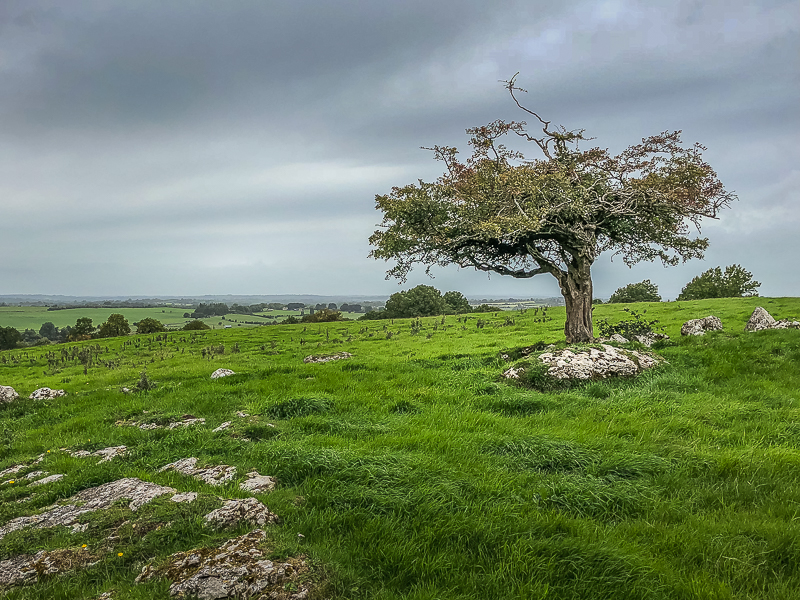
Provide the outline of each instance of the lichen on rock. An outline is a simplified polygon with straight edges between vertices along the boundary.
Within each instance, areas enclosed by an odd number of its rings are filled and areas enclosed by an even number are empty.
[[[353,354],[346,352],[339,352],[339,353],[328,355],[311,355],[304,358],[303,363],[322,363],[339,360],[343,360],[347,359],[352,358]]]
[[[226,529],[238,526],[241,522],[256,526],[279,522],[279,517],[273,513],[263,504],[255,498],[246,498],[244,499],[234,499],[226,500],[223,506],[206,515],[204,519],[210,525],[218,529]]]
[[[702,336],[708,331],[722,330],[723,326],[721,320],[715,316],[711,315],[701,319],[692,319],[682,324],[681,331],[681,335],[686,336],[690,335],[697,336]]]
[[[164,466],[158,472],[173,470],[182,474],[189,475],[208,484],[218,486],[232,480],[235,476],[237,470],[235,466],[223,465],[217,465],[212,467],[202,468],[196,468],[197,458],[193,457],[189,457],[177,461]]]
[[[266,556],[266,550],[263,546],[266,536],[263,530],[257,530],[227,541],[220,548],[201,548],[174,554],[161,566],[146,565],[134,582],[139,583],[157,578],[166,578],[172,581],[169,590],[172,597],[196,597],[202,599],[241,598],[267,598],[277,600],[304,600],[311,590],[310,569],[304,556],[291,557],[282,562],[269,560]]]
[[[45,551],[40,551],[34,555],[20,555],[0,562],[0,588],[5,588],[34,583],[43,577],[51,576],[79,569],[96,563],[100,558],[84,549],[70,548]]]

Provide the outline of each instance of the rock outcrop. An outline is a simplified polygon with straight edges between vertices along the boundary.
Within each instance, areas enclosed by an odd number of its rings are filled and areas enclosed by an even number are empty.
[[[118,446],[116,447],[109,447],[92,452],[81,450],[69,453],[72,457],[76,458],[97,457],[101,457],[101,460],[97,464],[109,461],[118,456],[124,456],[127,452],[127,446]]]
[[[0,386],[0,404],[10,403],[18,399],[19,395],[12,386]]]
[[[273,491],[277,485],[273,477],[260,475],[257,471],[248,472],[247,474],[248,479],[240,484],[240,489],[255,493],[267,493]]]
[[[331,361],[342,360],[352,358],[353,355],[347,352],[340,352],[335,354],[329,355],[311,355],[304,358],[303,363],[323,363]]]
[[[306,576],[310,570],[303,557],[289,558],[282,562],[273,562],[265,557],[266,552],[262,546],[266,536],[263,531],[257,530],[227,541],[220,548],[201,548],[171,555],[166,564],[159,567],[145,566],[134,582],[139,583],[156,578],[167,578],[173,582],[168,589],[171,597],[195,597],[203,599],[242,598],[269,598],[277,600],[302,600],[308,597],[310,589]]]
[[[750,332],[760,331],[770,329],[785,329],[789,328],[800,329],[800,322],[787,319],[776,321],[768,311],[762,307],[756,307],[747,323],[745,327],[745,331]]]
[[[214,371],[211,375],[211,379],[215,379],[233,375],[237,374],[229,369],[221,368]]]
[[[246,498],[244,499],[234,499],[226,500],[223,506],[206,515],[204,519],[209,525],[218,529],[226,529],[236,527],[241,523],[245,523],[255,526],[260,526],[269,523],[277,523],[280,519],[263,504],[255,498]]]
[[[189,457],[164,466],[158,472],[173,470],[183,474],[192,476],[197,479],[211,485],[219,486],[233,479],[236,474],[236,466],[220,465],[204,468],[196,468],[198,458]]]
[[[90,566],[98,561],[98,557],[82,549],[72,548],[74,549],[61,549],[46,551],[40,551],[34,555],[20,555],[0,562],[0,589],[27,584],[34,583],[42,576],[50,576],[83,568]]]
[[[723,326],[721,320],[717,317],[712,315],[704,318],[689,320],[682,325],[681,332],[682,336],[692,335],[697,336],[703,336],[707,331],[722,330]]]
[[[566,380],[571,379],[582,380],[603,379],[611,377],[627,377],[634,376],[658,364],[660,359],[648,353],[621,349],[605,344],[601,344],[602,349],[592,348],[578,351],[567,349],[559,351],[542,353],[536,359],[548,366],[547,375],[559,380]],[[521,379],[525,372],[526,368],[524,364],[510,367],[502,375],[509,379]]]
[[[68,526],[75,526],[79,517],[84,514],[108,508],[115,502],[122,499],[129,499],[129,508],[134,511],[160,495],[177,493],[174,488],[163,486],[133,478],[125,478],[81,491],[73,496],[62,505],[57,505],[40,514],[15,518],[6,524],[0,527],[0,539],[9,533],[26,527],[37,528],[47,528],[61,525]]]
[[[38,400],[45,399],[51,399],[65,396],[68,394],[63,390],[55,390],[45,387],[38,389],[31,393],[32,394],[28,398]]]

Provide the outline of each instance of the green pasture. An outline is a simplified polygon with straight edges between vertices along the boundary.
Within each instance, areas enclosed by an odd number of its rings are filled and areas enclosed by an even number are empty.
[[[168,328],[180,328],[193,319],[183,317],[185,313],[192,313],[193,309],[176,307],[152,308],[115,308],[111,309],[79,308],[50,311],[45,307],[21,307],[9,306],[0,308],[0,327],[13,327],[21,331],[32,329],[37,332],[45,322],[51,322],[60,329],[67,326],[74,326],[78,318],[87,317],[92,319],[93,325],[97,326],[106,321],[112,313],[123,314],[133,328],[133,323],[149,317],[159,320]],[[215,330],[230,325],[237,327],[255,327],[254,323],[271,323],[275,316],[279,321],[289,316],[301,317],[301,311],[292,311],[274,310],[251,315],[233,314],[224,315],[225,319],[218,316],[200,319]],[[359,313],[343,313],[344,318],[357,319],[361,314]]]
[[[132,583],[146,563],[243,533],[246,528],[223,534],[202,526],[202,515],[221,504],[217,497],[246,497],[236,481],[217,489],[159,467],[190,455],[209,465],[235,465],[240,475],[254,469],[277,478],[277,491],[256,496],[283,520],[267,529],[274,558],[304,554],[314,563],[319,583],[316,599],[623,599],[784,600],[800,598],[800,330],[743,332],[754,306],[764,306],[777,318],[800,318],[800,298],[748,298],[673,303],[596,306],[595,319],[622,320],[625,306],[659,320],[672,339],[653,350],[666,362],[634,380],[602,380],[551,394],[522,388],[502,378],[502,351],[531,344],[563,342],[564,309],[532,310],[403,320],[264,327],[133,336],[0,352],[0,385],[11,385],[24,397],[42,385],[67,390],[67,397],[44,401],[22,400],[0,407],[0,469],[46,454],[38,468],[67,475],[59,482],[33,489],[23,480],[0,484],[0,527],[15,517],[32,514],[81,490],[128,476],[202,494],[195,506],[158,501],[133,513],[123,507],[87,518],[88,530],[74,533],[67,528],[14,532],[0,539],[0,560],[45,549],[87,547],[99,557],[94,566],[5,591],[8,599],[92,599],[112,589],[116,600],[168,597],[168,582]],[[682,321],[711,314],[721,318],[726,329],[702,337],[680,338]],[[126,444],[131,454],[106,463],[70,457],[65,450],[95,449]],[[171,430],[116,426],[116,422],[168,422],[187,414],[207,419],[204,426]],[[352,359],[319,364],[303,363],[304,356],[349,351]],[[144,371],[157,388],[125,395],[121,387],[133,388]],[[209,375],[219,367],[234,369],[236,375],[212,381]],[[228,430],[211,432],[224,421],[234,422]]]

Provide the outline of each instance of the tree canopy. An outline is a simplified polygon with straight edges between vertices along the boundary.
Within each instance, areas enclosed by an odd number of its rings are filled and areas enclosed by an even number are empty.
[[[609,303],[657,302],[661,302],[661,297],[658,291],[658,287],[648,279],[638,283],[632,283],[616,290],[609,299]]]
[[[98,329],[97,333],[97,337],[104,338],[111,337],[115,337],[127,335],[132,331],[127,320],[122,314],[115,313],[109,316],[106,322],[102,323]]]
[[[135,324],[137,328],[137,333],[140,334],[156,333],[166,331],[165,327],[159,320],[149,317],[147,317]]]
[[[439,146],[429,148],[446,169],[440,179],[393,188],[389,194],[376,195],[376,208],[384,214],[380,229],[369,238],[374,248],[369,256],[395,262],[386,275],[404,280],[415,264],[424,264],[428,273],[433,266],[455,265],[524,279],[548,273],[557,279],[568,310],[565,332],[568,341],[589,341],[593,335],[591,316],[592,289],[591,266],[600,254],[610,250],[628,265],[657,258],[669,265],[703,256],[709,240],[692,236],[692,225],[699,231],[702,218],[714,218],[735,197],[726,191],[711,166],[702,159],[703,145],[681,146],[680,130],[647,137],[616,155],[598,147],[583,149],[584,131],[555,126],[521,104],[516,94],[523,91],[512,79],[505,84],[517,106],[538,121],[542,132],[538,137],[527,132],[526,123],[498,120],[484,126],[467,129],[473,154],[462,163],[455,147]],[[501,142],[509,134],[535,144],[543,157],[530,160]]]
[[[753,296],[758,296],[757,289],[762,284],[752,279],[752,274],[740,265],[734,264],[726,267],[724,273],[720,267],[713,268],[692,279],[682,290],[677,300],[688,300],[714,298]]]

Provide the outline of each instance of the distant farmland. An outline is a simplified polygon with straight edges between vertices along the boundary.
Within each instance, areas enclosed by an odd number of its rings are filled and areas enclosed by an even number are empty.
[[[13,327],[21,331],[29,328],[38,332],[44,322],[51,322],[60,329],[69,326],[74,326],[78,318],[87,317],[92,319],[93,325],[97,326],[106,321],[111,314],[123,314],[134,329],[132,324],[148,317],[156,319],[169,328],[180,328],[192,319],[183,317],[186,312],[191,313],[194,309],[183,307],[140,308],[78,308],[48,311],[46,307],[25,307],[9,306],[0,308],[0,327]],[[221,329],[228,325],[236,327],[253,327],[255,323],[272,323],[271,316],[281,320],[289,316],[300,317],[301,311],[276,310],[263,312],[251,315],[239,314],[228,314],[223,317],[217,316],[201,319],[212,328]],[[358,318],[359,313],[342,313],[345,317],[353,319]]]

